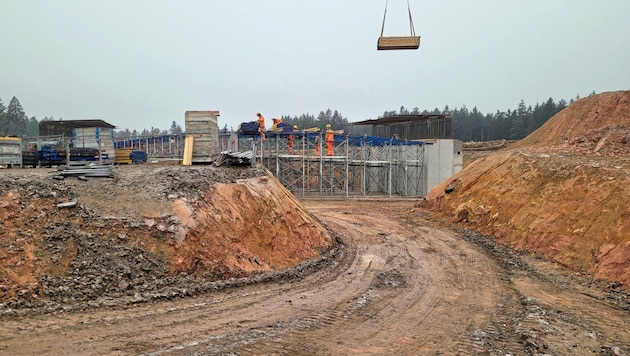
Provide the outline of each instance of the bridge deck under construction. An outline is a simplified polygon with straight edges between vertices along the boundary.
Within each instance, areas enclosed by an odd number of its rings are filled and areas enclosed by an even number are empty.
[[[242,164],[261,164],[272,172],[282,184],[296,196],[306,197],[315,195],[326,196],[389,196],[420,197],[425,195],[424,158],[425,142],[388,139],[364,136],[346,136],[336,135],[332,153],[329,157],[322,133],[302,132],[282,133],[268,132],[266,140],[262,141],[259,135],[230,134],[220,138],[220,147],[221,151]],[[289,147],[289,135],[294,135],[293,146]]]

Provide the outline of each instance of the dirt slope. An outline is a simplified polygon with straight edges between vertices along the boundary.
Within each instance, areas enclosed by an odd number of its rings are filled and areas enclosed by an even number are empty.
[[[630,154],[629,136],[630,122],[630,91],[616,91],[603,93],[578,100],[560,112],[538,129],[522,140],[511,145],[510,149],[545,149],[555,151],[561,150],[565,153],[594,154],[614,156],[626,155]]]
[[[510,145],[508,149],[490,154],[470,164],[462,171],[434,189],[420,205],[440,211],[451,219],[520,249],[531,250],[574,270],[608,281],[619,287],[630,289],[630,170],[629,130],[630,126],[630,92],[612,92],[588,97],[577,101],[551,119],[539,129],[521,141]]]
[[[25,307],[56,304],[50,308],[81,307],[81,302],[105,305],[116,300],[138,301],[184,296],[204,283],[279,269],[319,256],[333,245],[332,238],[323,226],[272,176],[260,169],[242,169],[168,166],[164,167],[135,166],[115,168],[115,180],[105,178],[53,180],[51,170],[5,170],[0,177],[0,306]],[[70,208],[58,208],[56,204],[77,198],[78,206]]]

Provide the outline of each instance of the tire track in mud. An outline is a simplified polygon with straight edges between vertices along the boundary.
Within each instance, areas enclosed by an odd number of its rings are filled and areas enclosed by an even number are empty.
[[[247,345],[254,353],[383,354],[414,354],[430,352],[447,352],[455,350],[474,353],[478,350],[488,350],[486,345],[477,346],[475,338],[468,331],[489,325],[488,316],[494,314],[494,300],[485,303],[477,300],[475,293],[467,294],[457,289],[478,284],[478,288],[498,285],[498,280],[492,281],[493,266],[479,264],[467,269],[460,266],[469,263],[476,250],[449,252],[457,244],[452,235],[444,234],[436,244],[434,236],[417,236],[399,225],[379,226],[385,216],[359,217],[355,215],[351,218],[335,213],[320,213],[316,215],[336,231],[343,231],[342,238],[348,244],[357,244],[356,260],[338,280],[329,282],[329,286],[319,286],[320,290],[331,287],[332,293],[324,292],[317,299],[330,298],[328,307],[302,318],[297,318],[282,334]],[[186,350],[194,353],[214,354],[211,346]],[[477,274],[486,274],[487,283],[478,283]],[[224,349],[220,352],[228,351],[238,353],[239,349]],[[343,290],[335,286],[339,281],[344,285]],[[468,309],[477,309],[476,315],[471,315]],[[473,261],[484,261],[478,255]],[[455,337],[461,333],[468,335],[461,338]],[[462,286],[464,280],[472,281]],[[434,230],[425,229],[425,234]],[[388,285],[387,277],[393,280]],[[371,230],[362,227],[371,226]],[[353,276],[346,280],[345,276]]]
[[[59,325],[46,327],[47,316],[40,316],[25,322],[30,325],[29,331],[14,333],[13,342],[20,336],[38,335],[28,349],[29,353],[62,349],[71,353],[176,354],[274,353],[279,354],[306,353],[330,354],[367,353],[404,354],[447,351],[457,348],[462,341],[454,341],[453,334],[461,333],[461,325],[483,327],[489,307],[484,305],[474,317],[465,309],[461,311],[454,303],[462,300],[457,281],[477,278],[477,274],[485,274],[487,280],[493,280],[491,268],[460,269],[460,254],[454,254],[442,239],[457,247],[454,235],[436,233],[432,228],[411,232],[387,215],[387,211],[362,214],[354,210],[349,214],[337,212],[315,214],[340,234],[347,245],[335,269],[324,269],[298,280],[251,285],[174,302],[156,303],[129,309],[101,311],[87,315],[80,314],[70,315]],[[473,300],[468,302],[479,308],[480,301]],[[474,275],[460,276],[475,271]]]
[[[369,209],[362,205],[307,202],[306,206],[345,242],[334,262],[308,275],[210,292],[196,297],[174,301],[139,305],[135,308],[102,310],[94,312],[52,316],[43,315],[0,324],[0,351],[11,349],[14,354],[35,354],[42,353],[183,355],[268,354],[283,355],[306,354],[330,355],[347,354],[387,354],[406,355],[429,354],[522,354],[543,353],[547,348],[561,355],[596,350],[602,341],[596,328],[579,326],[582,321],[565,308],[553,310],[554,290],[547,281],[533,280],[524,264],[510,256],[505,261],[487,256],[490,249],[460,234],[408,221],[399,215],[406,203],[389,203]],[[595,339],[581,348],[575,346],[562,348],[562,343],[577,342],[582,335],[567,337],[568,332],[592,331]],[[609,339],[625,343],[624,315],[615,318],[617,328]],[[568,291],[560,295],[569,304],[575,301]],[[581,294],[579,306],[587,308],[589,298]],[[615,351],[616,344],[605,350]],[[589,309],[576,315],[587,315]]]

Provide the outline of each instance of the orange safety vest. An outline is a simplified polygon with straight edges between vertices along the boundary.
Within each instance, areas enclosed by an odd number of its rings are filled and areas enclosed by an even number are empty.
[[[325,141],[330,142],[330,141],[334,141],[334,131],[332,129],[328,129],[324,132],[326,133],[325,137]]]

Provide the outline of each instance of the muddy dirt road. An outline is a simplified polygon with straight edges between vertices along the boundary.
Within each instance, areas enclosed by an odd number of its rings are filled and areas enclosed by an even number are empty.
[[[453,354],[522,355],[532,354],[575,355],[589,354],[624,355],[630,353],[630,310],[627,300],[532,257],[514,255],[476,234],[457,233],[430,219],[425,212],[414,210],[412,200],[389,201],[304,201],[305,206],[338,235],[344,244],[328,267],[302,278],[276,281],[211,292],[200,296],[175,301],[139,304],[134,307],[52,315],[43,315],[0,321],[0,354],[55,354],[246,355],[253,354],[294,355],[298,354],[325,355],[359,354],[388,355],[449,355]]]

